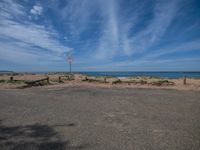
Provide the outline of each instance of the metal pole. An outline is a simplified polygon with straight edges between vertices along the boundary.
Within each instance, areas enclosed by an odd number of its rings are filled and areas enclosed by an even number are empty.
[[[69,62],[70,66],[70,75],[71,73],[71,62]]]
[[[72,58],[70,54],[68,54],[67,59],[69,63],[69,68],[70,66],[69,70],[70,75],[71,73],[71,68]]]

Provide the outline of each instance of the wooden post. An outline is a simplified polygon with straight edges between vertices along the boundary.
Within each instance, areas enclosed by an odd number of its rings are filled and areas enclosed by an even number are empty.
[[[61,82],[61,77],[59,75],[59,82]]]
[[[49,77],[47,77],[47,82],[49,85]]]
[[[186,85],[186,75],[183,80],[183,84]]]
[[[104,81],[106,84],[106,77],[104,77]]]
[[[11,75],[10,80],[13,81],[13,76],[12,77]]]

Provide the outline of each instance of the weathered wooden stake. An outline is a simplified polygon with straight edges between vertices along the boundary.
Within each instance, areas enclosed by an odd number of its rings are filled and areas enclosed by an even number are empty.
[[[61,79],[60,75],[59,78],[59,82],[62,82]]]
[[[11,75],[10,80],[13,81],[13,77]]]
[[[49,85],[49,77],[47,77],[47,82]]]
[[[183,80],[183,84],[186,85],[186,75]]]
[[[104,77],[104,81],[106,84],[106,77]]]

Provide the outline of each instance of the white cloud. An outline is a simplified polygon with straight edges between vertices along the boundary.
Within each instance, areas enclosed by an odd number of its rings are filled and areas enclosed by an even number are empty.
[[[120,2],[118,1],[111,0],[109,1],[101,1],[99,7],[101,7],[101,13],[103,17],[103,24],[101,29],[103,33],[99,41],[99,44],[95,53],[96,58],[105,59],[111,58],[122,55],[130,56],[134,53],[143,53],[149,49],[153,45],[161,39],[168,27],[171,23],[174,18],[177,8],[178,0],[157,2],[154,7],[153,12],[154,16],[149,23],[146,28],[140,31],[136,34],[131,36],[129,34],[131,30],[133,30],[137,21],[141,21],[140,15],[144,13],[144,9],[147,7],[147,3],[142,4],[137,6],[132,10],[132,18],[123,18],[123,15],[121,15]]]
[[[161,39],[168,27],[171,23],[175,16],[176,10],[177,10],[178,2],[177,0],[173,0],[169,1],[166,1],[158,2],[155,4],[154,11],[154,17],[146,28],[131,38],[132,42],[132,45],[134,45],[133,50],[133,52],[143,52],[147,51],[150,47]]]
[[[0,59],[16,63],[22,64],[30,58],[29,63],[34,63],[59,62],[64,60],[63,56],[66,52],[71,50],[71,48],[61,42],[69,43],[78,49],[74,53],[76,56],[74,64],[81,66],[93,64],[99,66],[106,64],[111,68],[117,64],[127,66],[137,66],[137,65],[153,63],[153,59],[158,59],[165,55],[183,51],[191,50],[199,47],[198,40],[187,44],[186,40],[184,44],[177,46],[179,41],[174,41],[168,48],[166,45],[159,42],[165,35],[174,19],[177,15],[177,9],[182,6],[178,5],[178,0],[174,0],[152,1],[152,6],[149,6],[150,1],[140,1],[136,0],[124,2],[123,0],[97,0],[93,1],[89,0],[77,0],[69,1],[65,4],[54,0],[47,2],[44,8],[43,3],[34,5],[31,10],[25,7],[13,0],[2,0],[0,3],[0,38],[8,41],[3,43],[0,39]],[[46,6],[58,18],[54,18],[55,24],[59,24],[58,29],[65,32],[59,34],[50,24],[52,20],[42,20],[41,24],[36,24],[34,18],[37,19],[43,14]],[[160,47],[163,46],[163,49],[154,49],[158,43]],[[170,39],[166,39],[166,43],[170,41]],[[45,25],[41,25],[44,21]],[[23,59],[19,58],[23,55]],[[132,4],[127,7],[127,5]],[[134,58],[134,60],[129,60]],[[125,59],[128,61],[123,61]]]
[[[1,20],[0,25],[0,50],[1,56],[0,54],[0,59],[17,63],[21,63],[23,59],[25,64],[27,61],[37,63],[50,61],[54,62],[59,61],[66,61],[62,59],[66,52],[73,50],[67,46],[60,43],[58,39],[59,35],[50,25],[48,28],[43,25],[38,25],[32,22],[25,20],[25,23],[17,21],[15,17],[20,18],[26,18],[27,14],[23,11],[25,8],[21,5],[13,1],[10,3],[8,3],[12,1],[1,1],[0,6],[4,6],[4,9],[1,9],[0,20]]]
[[[178,65],[188,64],[191,62],[195,63],[199,61],[200,59],[200,57],[199,56],[193,57],[195,56],[187,56],[175,58],[168,58],[170,57],[165,58],[161,58],[161,56],[162,56],[175,53],[182,53],[200,49],[200,40],[194,40],[196,41],[192,41],[180,44],[180,45],[173,46],[169,46],[162,49],[157,49],[152,52],[149,54],[147,54],[143,57],[141,57],[138,59],[124,61],[110,64],[111,66],[120,67],[121,66],[125,67],[132,66],[132,67],[136,66],[140,66],[144,67],[145,65],[156,66],[160,66],[161,64],[170,65],[173,67],[174,64]],[[178,64],[175,63],[180,63]]]
[[[81,1],[75,0],[69,2],[64,9],[58,9],[57,12],[61,12],[62,16],[61,17],[65,22],[66,20],[66,25],[70,27],[69,32],[74,36],[80,35],[86,28],[87,31],[90,21],[92,21],[90,17],[95,14],[96,18],[100,19],[99,23],[100,27],[99,33],[96,39],[90,40],[90,45],[92,42],[93,48],[92,46],[93,52],[89,51],[88,55],[100,60],[111,59],[121,56],[130,56],[136,53],[143,53],[149,50],[150,47],[160,40],[169,26],[173,20],[177,9],[178,0],[163,1],[159,2],[157,0],[153,7],[153,18],[149,18],[150,21],[146,27],[135,34],[130,36],[131,30],[134,30],[136,24],[143,19],[141,14],[145,14],[145,10],[148,6],[149,2],[144,2],[134,1],[138,5],[133,5],[134,8],[128,8],[131,10],[126,10],[119,4],[123,1],[117,0],[101,0],[93,1],[85,0]],[[131,13],[130,18],[126,16],[129,13]]]
[[[14,0],[4,0],[0,1],[0,16],[1,22],[3,18],[12,19],[16,17],[16,16],[23,15],[25,14],[25,10],[24,7],[23,7],[19,4],[12,1]]]
[[[112,0],[106,2],[107,4],[105,5],[105,1],[101,1],[99,7],[100,5],[100,10],[104,20],[103,20],[104,22],[102,26],[102,36],[100,39],[99,43],[95,57],[99,59],[110,58],[112,58],[115,54],[119,44],[119,31],[117,13],[117,5],[116,1]]]
[[[31,8],[30,13],[32,13],[34,15],[41,15],[43,11],[43,7],[39,5],[34,5],[32,9]]]
[[[98,8],[97,1],[85,0],[72,0],[67,2],[67,5],[64,5],[62,9],[57,8],[55,11],[56,11],[60,18],[63,24],[69,27],[69,29],[68,31],[72,37],[72,38],[77,39],[79,38],[81,33],[87,28],[89,24],[92,20],[91,19],[92,14],[96,12],[94,11]],[[58,2],[54,2],[53,10],[54,8],[55,10],[55,3],[58,4]]]
[[[174,46],[172,45],[173,46],[168,46],[162,49],[157,49],[153,51],[151,52],[153,53],[147,54],[141,59],[149,59],[153,60],[157,59],[162,56],[175,53],[182,53],[187,51],[198,50],[200,49],[200,41],[199,39],[197,40],[191,41],[179,44],[179,45]]]
[[[31,65],[36,64],[34,65],[39,65],[44,64],[49,62],[62,61],[62,58],[58,55],[50,53],[47,53],[43,51],[38,52],[38,49],[31,46],[33,45],[21,42],[13,42],[5,41],[1,42],[0,40],[0,59],[18,64]]]
[[[6,21],[1,23],[3,23],[3,24],[0,29],[0,35],[12,38],[16,40],[18,40],[34,45],[32,46],[37,46],[47,50],[49,50],[53,52],[63,52],[68,51],[71,49],[67,47],[66,47],[59,43],[60,42],[55,39],[58,37],[57,33],[53,30],[49,30],[44,27],[45,26],[40,25],[36,25],[31,23],[29,24],[22,24],[12,21]]]

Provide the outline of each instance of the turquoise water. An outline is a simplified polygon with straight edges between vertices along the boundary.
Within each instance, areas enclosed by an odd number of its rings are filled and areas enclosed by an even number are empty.
[[[122,77],[128,77],[132,76],[130,77],[141,76],[148,76],[164,78],[181,78],[185,76],[187,77],[194,78],[200,78],[200,72],[80,72],[83,74],[94,76],[105,76]]]

